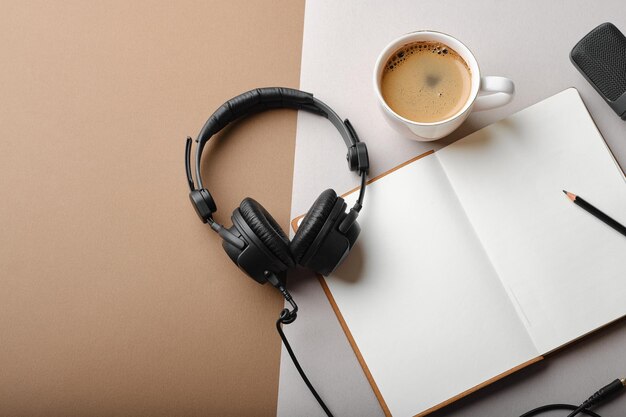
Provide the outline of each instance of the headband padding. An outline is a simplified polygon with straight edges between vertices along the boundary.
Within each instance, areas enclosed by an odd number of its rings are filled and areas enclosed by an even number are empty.
[[[261,241],[270,251],[274,255],[289,268],[295,265],[289,249],[289,241],[286,235],[277,222],[263,206],[255,200],[251,198],[245,198],[241,203],[239,209],[243,219]]]
[[[300,263],[305,254],[321,230],[324,224],[328,218],[335,204],[337,197],[335,191],[331,189],[327,189],[321,193],[305,216],[290,245],[291,252],[296,263]]]
[[[218,132],[230,123],[239,118],[248,115],[261,111],[277,108],[289,108],[306,110],[327,117],[323,110],[314,105],[313,94],[294,89],[282,87],[267,87],[250,90],[230,99],[217,109],[209,118],[203,127],[198,137],[198,141],[202,144],[212,136]]]

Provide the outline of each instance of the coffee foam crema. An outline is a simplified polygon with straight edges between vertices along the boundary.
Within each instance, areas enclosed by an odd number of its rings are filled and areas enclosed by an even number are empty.
[[[384,72],[391,71],[401,65],[407,58],[415,53],[428,52],[439,55],[447,55],[456,56],[460,59],[462,59],[454,50],[439,42],[417,42],[406,45],[394,53],[394,55],[388,59]]]
[[[440,121],[451,117],[460,111],[468,100],[471,89],[471,71],[467,64],[459,54],[451,48],[439,42],[415,42],[405,45],[396,51],[389,58],[384,68],[381,83],[381,91],[386,102],[394,112],[407,119],[418,122],[429,123]]]

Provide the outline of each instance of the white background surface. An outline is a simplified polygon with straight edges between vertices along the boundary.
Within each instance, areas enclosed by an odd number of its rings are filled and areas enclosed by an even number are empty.
[[[569,51],[582,36],[602,22],[610,21],[626,32],[626,8],[617,0],[594,3],[579,1],[482,1],[468,2],[403,0],[392,2],[309,1],[306,6],[301,86],[332,106],[341,116],[349,118],[369,149],[373,176],[429,149],[435,149],[571,86],[576,87],[617,160],[626,165],[626,122],[620,120],[569,62]],[[513,102],[503,108],[472,115],[460,130],[444,140],[432,143],[420,143],[403,139],[388,128],[378,111],[372,90],[372,69],[378,53],[390,40],[404,33],[420,29],[440,30],[461,39],[476,55],[484,75],[500,75],[512,78],[516,82],[517,94]],[[626,376],[626,323],[621,322],[533,366],[483,390],[433,415],[440,416],[517,416],[532,407],[551,402],[579,402],[613,379]],[[291,274],[291,291],[302,309],[298,321],[285,329],[309,377],[336,416],[381,416],[382,411],[316,279],[309,273]],[[357,178],[347,172],[344,159],[345,147],[332,126],[309,115],[299,114],[299,128],[315,124],[315,135],[297,134],[292,210],[292,217],[304,213],[323,188],[332,187],[340,193],[357,185]],[[293,367],[287,355],[283,351],[278,408],[278,416],[323,416],[322,412]],[[621,416],[625,407],[623,398],[600,408],[602,416]]]

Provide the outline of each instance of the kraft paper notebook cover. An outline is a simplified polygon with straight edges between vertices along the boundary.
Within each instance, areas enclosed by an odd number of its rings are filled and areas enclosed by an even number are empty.
[[[560,190],[574,191],[621,220],[626,206],[626,181],[575,89],[571,88],[472,134],[439,151],[426,153],[370,181],[359,221],[363,230],[350,256],[332,275],[319,279],[386,414],[397,417],[425,415],[520,368],[626,314],[626,238],[571,203]],[[355,189],[344,196],[350,208],[358,194]],[[291,222],[295,230],[300,217]]]

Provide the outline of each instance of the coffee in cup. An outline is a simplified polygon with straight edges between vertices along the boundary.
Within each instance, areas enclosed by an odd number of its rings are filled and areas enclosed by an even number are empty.
[[[383,70],[381,85],[381,91],[384,99],[391,109],[402,117],[416,122],[429,123],[441,121],[453,116],[460,111],[468,100],[471,89],[471,71],[468,65],[456,51],[443,43],[431,41],[423,41],[406,44],[390,56]]]
[[[510,102],[515,92],[514,84],[508,77],[482,76],[476,58],[464,44],[452,36],[437,31],[417,31],[403,35],[389,43],[380,54],[375,64],[373,81],[375,93],[379,106],[390,125],[408,138],[420,141],[436,140],[450,134],[464,122],[472,111],[486,110],[502,106]]]

